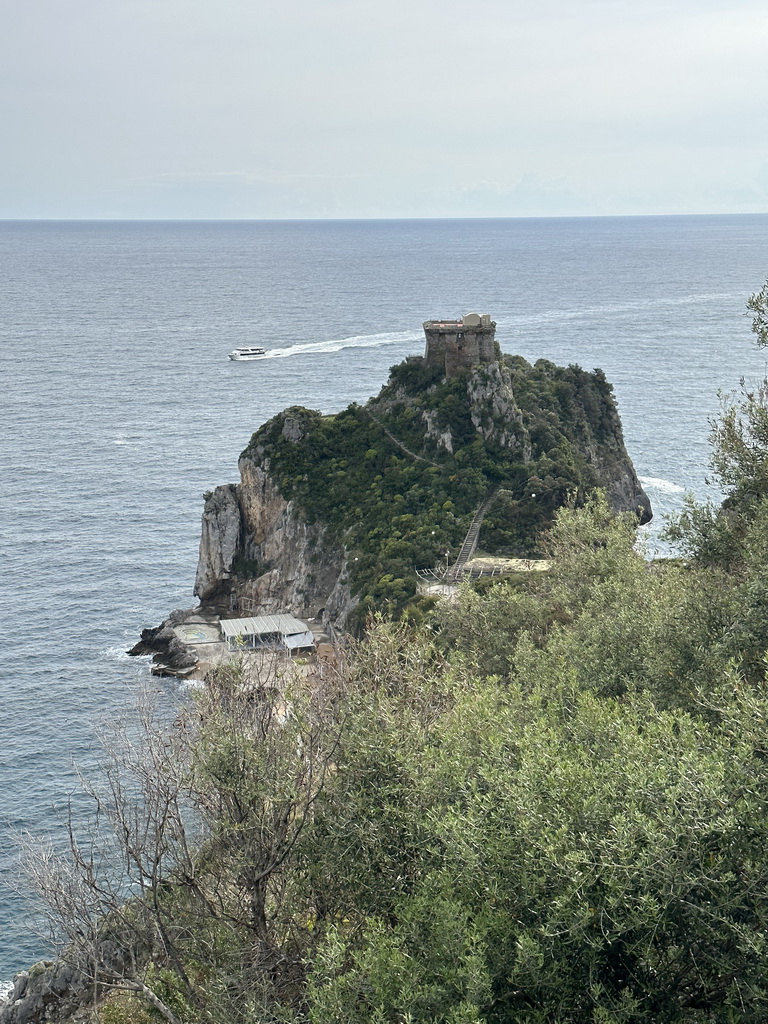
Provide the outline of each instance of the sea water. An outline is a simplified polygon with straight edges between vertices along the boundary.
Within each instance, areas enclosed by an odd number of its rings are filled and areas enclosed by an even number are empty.
[[[628,449],[657,513],[655,524],[680,505],[684,491],[706,494],[709,420],[718,412],[718,391],[765,374],[764,355],[752,345],[744,302],[768,275],[768,216],[370,222],[0,223],[0,560],[0,710],[0,980],[45,954],[17,890],[18,862],[15,834],[26,831],[61,837],[70,797],[76,817],[88,813],[77,784],[77,766],[88,772],[99,758],[93,725],[130,707],[136,689],[150,680],[147,660],[124,655],[143,627],[159,623],[173,607],[191,607],[203,491],[237,479],[237,457],[259,424],[294,403],[329,412],[377,393],[393,364],[423,350],[422,320],[488,311],[497,322],[497,338],[505,352],[604,370],[615,388]],[[236,345],[266,346],[268,355],[254,362],[231,362],[226,355]],[[151,680],[170,704],[180,695],[174,680]]]

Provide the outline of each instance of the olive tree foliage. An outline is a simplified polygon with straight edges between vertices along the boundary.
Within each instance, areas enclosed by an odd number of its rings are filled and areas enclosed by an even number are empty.
[[[644,561],[635,549],[637,521],[633,515],[614,515],[603,492],[595,491],[582,507],[568,506],[556,512],[552,529],[543,544],[552,566],[548,572],[520,573],[479,592],[469,584],[462,588],[456,601],[442,603],[437,616],[443,642],[485,674],[496,674],[503,678],[509,674],[520,637],[525,636],[540,646],[558,625],[567,626],[582,613],[596,593],[619,578],[625,584],[629,577],[643,574]]]
[[[568,664],[579,685],[607,697],[648,690],[660,706],[689,706],[698,688],[725,671],[731,654],[724,642],[734,615],[725,590],[708,575],[672,562],[649,564],[638,549],[634,516],[615,516],[602,493],[596,492],[583,507],[559,510],[547,543],[553,566],[548,572],[523,575],[511,582],[499,582],[480,594],[467,586],[455,602],[439,609],[440,643],[475,671],[528,687],[557,673],[561,665]]]
[[[652,687],[627,687],[618,694],[590,685],[581,648],[594,643],[596,628],[577,635],[556,657],[547,646],[603,608],[605,626],[620,608],[616,579],[648,579],[616,538],[594,545],[604,527],[599,513],[562,526],[592,579],[581,596],[595,609],[558,622],[534,641],[521,631],[513,669],[503,681],[444,647],[433,631],[377,621],[364,642],[354,645],[340,674],[311,685],[290,682],[279,694],[249,685],[242,665],[218,675],[176,721],[151,724],[156,761],[146,773],[169,777],[147,785],[147,794],[166,787],[179,797],[148,805],[166,809],[142,827],[145,797],[124,780],[116,791],[127,808],[115,815],[124,859],[90,867],[90,849],[57,876],[63,892],[73,877],[88,906],[64,907],[70,943],[83,931],[82,961],[93,978],[107,980],[107,940],[121,957],[111,981],[148,990],[150,1012],[179,1022],[318,1024],[528,1024],[532,1021],[710,1024],[763,1019],[768,1011],[764,966],[768,928],[768,700],[732,667],[690,697],[690,707],[665,706]],[[163,852],[162,880],[127,892],[124,874],[104,890],[103,868],[124,867],[143,835],[148,847],[137,859],[150,879],[151,847]],[[134,743],[128,765],[149,767],[142,743]],[[541,598],[546,607],[565,598],[550,581]]]
[[[334,676],[282,680],[277,690],[249,677],[244,661],[215,674],[175,722],[148,721],[149,737],[120,750],[99,819],[118,827],[105,862],[85,846],[47,888],[63,897],[68,939],[92,979],[133,986],[154,1013],[185,1024],[368,1024],[734,1024],[768,1017],[765,965],[768,916],[768,697],[763,637],[768,617],[763,585],[768,533],[761,520],[743,535],[739,570],[702,564],[649,566],[636,549],[633,523],[611,514],[598,494],[585,507],[559,512],[551,537],[554,570],[518,584],[470,592],[442,611],[438,629],[375,621]],[[104,871],[133,866],[105,887]]]
[[[751,295],[747,302],[747,308],[753,316],[751,330],[755,335],[758,346],[763,347],[768,346],[768,280],[759,291]]]
[[[684,553],[710,565],[720,565],[730,569],[738,564],[743,554],[741,544],[743,533],[762,502],[768,497],[768,378],[751,387],[742,379],[737,392],[721,396],[721,414],[710,424],[711,460],[717,483],[726,496],[721,506],[711,503],[701,504],[689,499],[680,517],[672,523],[668,532],[671,539],[679,544]],[[759,347],[768,345],[768,282],[748,299],[747,306],[752,316],[752,329]]]
[[[382,627],[373,641],[391,667],[364,702],[366,718],[350,723],[350,736],[358,733],[318,807],[312,869],[330,882],[306,995],[312,1024],[352,1024],[356,1021],[491,1024],[537,1021],[709,1022],[759,1019],[768,1009],[763,963],[768,912],[767,818],[768,770],[764,756],[767,703],[731,672],[700,699],[699,714],[660,708],[648,691],[613,697],[582,688],[570,663],[551,664],[549,678],[499,684],[443,662],[429,638],[411,638],[407,658],[421,666],[419,676],[401,673],[403,643]]]
[[[332,760],[339,733],[333,676],[325,677],[322,687],[295,684],[289,668],[275,687],[275,667],[243,659],[216,671],[172,721],[158,712],[152,700],[142,699],[137,717],[114,723],[102,732],[105,755],[98,779],[81,781],[94,806],[93,826],[87,835],[70,823],[66,856],[28,838],[23,842],[28,879],[45,907],[55,948],[81,979],[90,981],[95,1002],[114,989],[136,993],[172,1024],[190,1020],[218,1022],[269,1020],[265,1010],[292,1000],[304,966],[292,932],[297,904],[285,905],[293,886],[284,868],[305,827]]]
[[[699,503],[689,497],[681,514],[669,524],[667,534],[690,560],[691,567],[705,582],[711,598],[711,608],[719,614],[726,629],[721,633],[721,648],[739,663],[746,676],[755,684],[765,679],[764,653],[768,648],[768,493],[768,379],[751,386],[742,380],[735,394],[721,397],[722,407],[719,417],[713,422],[710,437],[712,448],[711,460],[716,480],[724,495],[721,504]],[[753,316],[752,328],[759,346],[768,343],[768,282],[747,301]]]
[[[264,1005],[292,1004],[300,1000],[304,981],[308,921],[314,913],[301,876],[295,869],[304,832],[312,825],[316,801],[321,797],[336,758],[344,717],[343,694],[335,673],[326,674],[318,686],[288,671],[289,685],[279,689],[254,690],[241,664],[235,669],[227,668],[209,677],[194,706],[199,720],[191,755],[191,780],[196,808],[203,821],[205,841],[198,855],[198,866],[208,876],[208,895],[214,919],[236,936],[236,983],[231,985],[239,1003],[252,1004],[258,994]]]
[[[716,481],[724,495],[722,504],[700,503],[689,497],[680,516],[671,522],[667,530],[668,537],[679,545],[684,554],[712,567],[719,566],[729,570],[737,569],[744,558],[752,523],[764,514],[762,506],[768,497],[768,380],[764,380],[752,388],[742,381],[736,394],[721,396],[721,414],[710,426],[711,462]]]
[[[196,875],[189,834],[189,790],[186,781],[187,744],[182,730],[160,717],[148,694],[141,695],[135,719],[115,721],[101,729],[100,738],[107,755],[98,779],[81,777],[82,787],[92,802],[94,814],[89,829],[75,829],[70,813],[68,824],[69,849],[67,855],[57,852],[49,842],[41,843],[28,836],[22,838],[23,862],[32,888],[41,899],[50,938],[64,960],[92,984],[95,998],[104,990],[119,989],[141,993],[171,1024],[179,1020],[170,1005],[142,977],[146,962],[154,956],[170,967],[177,979],[182,1001],[196,1002],[182,953],[184,923],[174,916],[165,897],[168,878],[177,871],[192,879]]]

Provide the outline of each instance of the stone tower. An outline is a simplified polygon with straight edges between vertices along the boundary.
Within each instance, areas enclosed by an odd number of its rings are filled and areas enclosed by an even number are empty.
[[[425,360],[428,366],[439,366],[443,368],[446,376],[453,376],[471,369],[480,363],[497,361],[499,357],[498,348],[495,341],[496,322],[492,321],[489,314],[469,313],[460,320],[437,320],[427,321],[423,323],[426,339]]]

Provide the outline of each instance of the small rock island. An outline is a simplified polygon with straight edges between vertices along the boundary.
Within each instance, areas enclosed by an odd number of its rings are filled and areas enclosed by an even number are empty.
[[[199,559],[194,590],[201,603],[194,613],[177,613],[159,628],[144,631],[132,654],[156,653],[160,671],[183,675],[195,671],[198,655],[178,630],[190,621],[202,632],[224,620],[288,615],[312,624],[322,638],[337,631],[359,632],[371,611],[418,621],[433,600],[421,577],[453,585],[477,564],[501,572],[515,560],[543,558],[542,540],[557,508],[569,501],[581,502],[596,487],[604,488],[614,510],[636,512],[640,524],[651,520],[651,507],[626,451],[612,388],[601,371],[559,366],[541,358],[533,366],[520,356],[503,355],[495,337],[496,325],[489,315],[472,313],[460,318],[425,321],[426,351],[395,366],[378,396],[332,415],[292,406],[257,429],[239,460],[240,483],[221,485],[205,496]],[[477,548],[483,554],[480,562],[468,562]]]
[[[490,315],[469,314],[460,319],[425,322],[426,352],[394,366],[380,395],[331,415],[294,406],[258,428],[239,460],[240,483],[220,486],[206,496],[195,592],[203,606],[225,616],[288,612],[342,629],[355,628],[369,610],[382,609],[396,616],[418,612],[417,569],[453,565],[479,507],[487,504],[475,541],[486,555],[525,558],[541,556],[540,540],[556,509],[568,500],[580,501],[594,487],[604,487],[613,509],[635,511],[641,524],[651,519],[651,508],[628,456],[611,387],[603,373],[501,354]]]

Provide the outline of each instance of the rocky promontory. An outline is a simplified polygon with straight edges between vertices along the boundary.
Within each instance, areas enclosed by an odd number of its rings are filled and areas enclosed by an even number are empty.
[[[398,615],[417,606],[415,569],[450,561],[457,554],[475,510],[491,494],[499,493],[480,532],[479,546],[488,554],[528,558],[542,553],[542,539],[557,507],[570,500],[580,502],[593,487],[603,487],[614,510],[635,512],[640,523],[650,520],[652,511],[627,453],[611,387],[600,370],[590,373],[575,367],[562,368],[542,359],[533,366],[519,357],[499,357],[450,376],[414,356],[392,369],[389,381],[377,397],[331,416],[293,406],[257,430],[239,460],[240,483],[220,486],[206,495],[195,591],[203,606],[224,614],[243,615],[284,611],[346,628],[366,611],[379,608]]]

